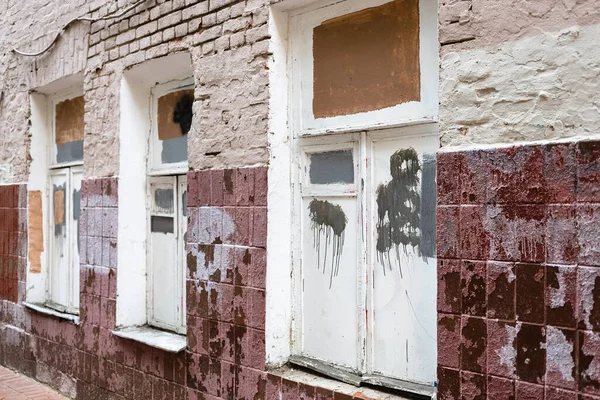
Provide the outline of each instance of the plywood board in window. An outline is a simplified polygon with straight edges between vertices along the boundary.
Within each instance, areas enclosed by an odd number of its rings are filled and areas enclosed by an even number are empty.
[[[56,104],[55,113],[55,141],[57,145],[84,140],[84,100],[83,95],[75,98],[63,101]]]
[[[30,273],[41,273],[41,255],[44,250],[43,223],[42,206],[42,195],[41,191],[28,191],[28,247],[29,269]]]
[[[158,100],[158,114],[157,118],[158,130],[158,137],[161,141],[180,137],[188,133],[191,126],[194,90],[183,90],[181,91],[173,92],[160,97]]]
[[[322,118],[346,115],[377,110],[412,101],[420,101],[421,86],[420,82],[419,27],[419,0],[396,0],[381,6],[371,8],[326,21],[313,30],[314,79],[313,110],[315,118]]]

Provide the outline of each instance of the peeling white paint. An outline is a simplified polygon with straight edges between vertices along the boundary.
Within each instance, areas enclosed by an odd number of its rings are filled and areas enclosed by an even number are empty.
[[[558,372],[566,382],[574,382],[573,371],[575,367],[572,354],[574,350],[574,344],[569,342],[562,331],[549,325],[546,329],[546,343],[547,365],[547,373]]]
[[[513,326],[507,325],[505,326],[507,341],[507,343],[498,350],[495,351],[499,359],[501,365],[506,366],[510,371],[514,371],[516,364],[516,358],[517,354],[516,349],[514,344],[515,342],[517,331]]]
[[[558,288],[549,287],[550,302],[551,308],[558,308],[564,306],[566,302],[566,280],[564,275],[559,270],[556,274],[556,278],[558,282]]]
[[[578,284],[580,292],[579,299],[580,314],[582,317],[582,321],[587,329],[593,329],[593,327],[589,320],[594,306],[594,299],[593,292],[595,285],[596,278],[600,276],[600,272],[597,268],[580,266],[578,272]]]

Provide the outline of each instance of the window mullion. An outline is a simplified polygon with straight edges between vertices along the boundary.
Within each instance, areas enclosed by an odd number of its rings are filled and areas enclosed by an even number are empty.
[[[369,250],[370,246],[370,238],[368,234],[370,223],[370,217],[369,190],[370,185],[368,160],[369,160],[367,137],[366,132],[361,132],[359,142],[359,164],[357,169],[359,174],[358,185],[358,198],[360,208],[361,262],[361,269],[359,277],[360,309],[359,321],[360,353],[359,368],[363,374],[369,372],[370,368],[369,357],[371,345],[370,334],[370,326],[369,319],[372,317],[368,311],[370,308],[370,295],[371,271]]]

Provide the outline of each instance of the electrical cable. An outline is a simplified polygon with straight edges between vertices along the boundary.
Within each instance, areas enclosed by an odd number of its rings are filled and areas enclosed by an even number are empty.
[[[68,22],[62,27],[48,46],[38,52],[30,53],[18,50],[17,48],[13,48],[12,51],[20,55],[24,56],[33,57],[41,55],[48,51],[55,44],[58,39],[72,23],[79,21],[94,22],[119,18],[135,8],[145,2],[147,0],[138,0],[132,5],[117,14],[111,13],[105,16],[97,18],[88,17],[84,15],[73,19]]]

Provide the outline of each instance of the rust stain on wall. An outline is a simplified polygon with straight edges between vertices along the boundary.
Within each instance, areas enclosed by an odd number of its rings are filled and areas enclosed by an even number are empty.
[[[32,273],[41,273],[41,255],[44,250],[43,233],[42,197],[41,191],[28,191],[28,230],[29,234],[28,239],[28,256],[30,263],[29,271]]]
[[[191,126],[193,98],[194,94],[194,90],[185,90],[175,92],[162,96],[158,100],[158,115],[157,119],[158,131],[158,136],[160,140],[174,139],[188,133]]]
[[[84,139],[84,100],[83,96],[63,101],[57,104],[55,110],[56,114],[55,119],[55,127],[56,131],[55,136],[55,140],[56,144],[62,144],[70,142],[79,141]]]
[[[65,194],[64,190],[56,190],[54,193],[54,221],[55,225],[61,225],[64,223],[65,205],[64,203],[65,199]]]
[[[377,110],[412,101],[420,101],[419,0],[396,0],[384,5],[364,10],[326,21],[314,29],[313,36],[314,78],[313,111],[315,118],[323,118]]]

